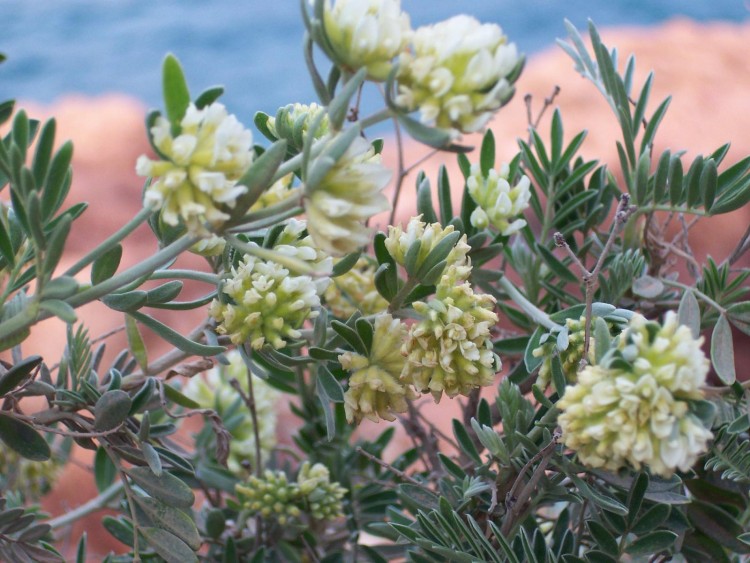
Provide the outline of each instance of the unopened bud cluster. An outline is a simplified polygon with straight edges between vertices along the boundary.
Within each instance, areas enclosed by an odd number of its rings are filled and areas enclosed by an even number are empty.
[[[471,173],[467,180],[467,190],[478,206],[472,213],[470,219],[472,225],[478,228],[486,228],[491,225],[499,231],[503,236],[510,236],[526,226],[526,221],[518,216],[529,206],[531,195],[529,178],[523,175],[516,185],[512,187],[509,182],[510,167],[505,163],[499,170],[491,169],[484,175],[479,164],[474,164],[471,168]]]
[[[296,103],[287,105],[278,111],[276,117],[270,117],[266,124],[270,132],[278,139],[285,139],[295,150],[301,150],[311,127],[317,122],[317,127],[313,134],[314,138],[319,139],[330,133],[330,126],[326,108],[315,103],[307,104]]]
[[[415,243],[419,243],[419,250],[415,257],[408,257],[413,263],[408,267],[413,271],[419,271],[429,255],[446,237],[456,232],[452,224],[445,227],[438,223],[428,224],[422,221],[421,215],[411,218],[405,229],[400,226],[389,226],[385,246],[397,264],[407,267],[407,255]],[[464,278],[468,277],[470,270],[466,258],[467,253],[471,250],[466,241],[466,236],[462,235],[452,248],[445,259],[445,266],[454,265],[459,269],[455,270]]]
[[[691,410],[691,402],[703,399],[702,388],[710,365],[701,349],[702,338],[694,339],[688,326],[678,324],[677,315],[669,311],[662,326],[639,315],[634,316],[622,334],[615,350],[599,365],[587,366],[578,375],[578,384],[567,387],[564,396],[556,405],[563,411],[557,420],[562,429],[564,444],[575,451],[581,462],[592,467],[615,471],[625,467],[640,468],[646,465],[653,474],[668,477],[678,470],[687,472],[706,449],[712,434]]]
[[[273,518],[283,526],[291,521],[299,521],[305,516],[315,521],[332,520],[343,516],[343,498],[347,491],[336,482],[331,482],[329,470],[321,464],[310,465],[310,462],[304,462],[300,469],[297,482],[290,482],[283,471],[266,470],[262,478],[251,476],[246,483],[237,485],[236,490],[243,506],[252,513],[259,514],[265,518]]]
[[[201,109],[191,103],[179,125],[179,134],[173,135],[172,125],[166,118],[159,116],[150,130],[151,140],[163,159],[154,161],[143,155],[137,160],[136,171],[139,175],[153,178],[143,194],[145,207],[161,211],[162,220],[169,225],[176,226],[182,221],[190,231],[197,233],[205,233],[204,223],[208,222],[213,228],[218,228],[230,217],[226,210],[234,208],[236,198],[246,192],[246,187],[236,184],[253,161],[252,133],[246,128],[218,102]]]

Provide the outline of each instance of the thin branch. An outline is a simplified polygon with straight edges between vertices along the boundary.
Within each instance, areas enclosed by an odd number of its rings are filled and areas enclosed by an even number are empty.
[[[582,363],[587,362],[590,345],[593,297],[598,283],[598,276],[606,259],[609,254],[620,231],[636,210],[636,206],[630,206],[630,194],[624,193],[621,197],[609,235],[604,247],[592,271],[587,270],[565,240],[563,234],[558,232],[554,234],[555,244],[559,247],[564,248],[573,261],[581,270],[585,293],[585,330],[584,351]]]
[[[366,458],[394,474],[401,479],[432,493],[432,491],[422,483],[416,480],[402,471],[398,469],[368,452],[361,447],[357,447],[355,451]]]
[[[558,428],[553,434],[551,441],[526,463],[519,473],[518,476],[511,489],[506,496],[506,504],[508,511],[502,525],[501,530],[503,536],[507,537],[521,515],[527,507],[532,494],[544,474],[548,464],[561,436],[561,433]],[[534,471],[529,479],[518,494],[516,493],[522,482],[524,476],[538,460],[539,464]]]

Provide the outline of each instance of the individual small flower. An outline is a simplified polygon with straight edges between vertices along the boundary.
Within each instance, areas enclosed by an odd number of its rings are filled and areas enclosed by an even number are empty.
[[[295,150],[302,150],[304,141],[310,128],[322,113],[317,129],[314,134],[316,140],[330,134],[330,124],[326,108],[315,103],[307,104],[294,103],[279,109],[276,117],[269,117],[266,124],[270,132],[278,139],[285,139]]]
[[[192,232],[204,232],[203,222],[208,222],[214,227],[219,227],[230,217],[226,210],[233,208],[238,197],[246,192],[246,187],[236,184],[253,161],[252,133],[239,122],[234,115],[229,115],[223,105],[215,103],[199,110],[191,103],[180,123],[180,133],[174,136],[170,122],[164,117],[158,117],[150,131],[152,142],[165,159],[154,161],[143,155],[137,159],[136,174],[153,178],[144,193],[144,204],[154,210],[161,210],[162,219],[169,225],[176,226],[181,220]]]
[[[487,175],[483,176],[479,163],[471,166],[471,173],[467,180],[467,186],[469,193],[478,206],[471,215],[470,220],[472,225],[481,229],[493,225],[503,236],[510,236],[526,226],[526,220],[517,217],[528,207],[531,196],[529,178],[523,175],[516,185],[511,187],[509,183],[509,168],[508,164],[503,164],[499,172],[494,169],[490,169]]]
[[[494,24],[483,24],[468,15],[459,15],[437,24],[416,29],[413,38],[413,52],[407,52],[400,56],[397,103],[409,110],[419,110],[422,122],[465,132],[475,132],[485,126],[494,111],[498,109],[511,97],[513,90],[508,77],[519,63],[520,58],[514,44],[509,44],[500,27]]]
[[[207,257],[220,255],[223,253],[226,243],[225,239],[221,236],[213,234],[209,234],[193,245],[190,249],[190,251],[201,256]]]
[[[306,512],[316,521],[333,520],[343,516],[343,498],[348,491],[337,482],[331,482],[329,470],[322,463],[311,464],[306,460],[300,468],[297,480],[301,494],[304,496]]]
[[[353,268],[344,274],[333,278],[324,295],[326,305],[335,316],[341,318],[348,318],[357,311],[361,312],[364,316],[368,316],[383,312],[387,309],[388,303],[378,292],[375,286],[374,275],[378,264],[362,256]]]
[[[298,483],[290,482],[283,471],[266,470],[262,479],[251,475],[245,484],[237,484],[235,488],[242,505],[253,514],[259,514],[265,518],[275,518],[281,525],[285,525],[291,520],[299,518],[302,513],[300,506],[302,496]]]
[[[390,180],[391,172],[380,163],[380,155],[376,154],[372,146],[361,137],[356,137],[341,157],[315,186],[307,186],[304,201],[304,205],[307,218],[307,228],[316,246],[331,256],[341,256],[355,251],[370,242],[371,229],[365,226],[366,221],[374,215],[390,209],[390,204],[382,191]]]
[[[404,266],[406,262],[406,256],[410,248],[418,240],[420,244],[420,249],[415,261],[414,271],[418,270],[432,250],[448,235],[456,232],[452,224],[444,227],[438,223],[427,224],[421,220],[421,215],[411,218],[405,230],[400,226],[389,226],[385,246],[397,264]],[[466,240],[466,235],[462,235],[458,240],[446,258],[446,270],[452,265],[458,266],[455,272],[463,274],[462,279],[466,279],[471,271],[466,256],[471,249]]]
[[[214,299],[208,313],[219,323],[216,329],[219,334],[228,334],[234,344],[249,342],[252,348],[259,349],[266,344],[278,349],[284,347],[288,339],[298,339],[302,335],[299,331],[305,321],[316,317],[321,295],[328,283],[328,278],[313,278],[306,275],[292,275],[288,269],[275,262],[262,260],[248,254],[236,267],[232,267],[229,278],[222,284],[221,293],[230,300]]]
[[[236,389],[229,383],[234,379],[239,383],[244,392],[248,393],[247,367],[238,351],[232,350],[225,355],[230,365],[221,365],[207,372],[204,377],[200,375],[193,376],[182,390],[185,395],[199,404],[201,408],[209,408],[215,410],[225,423],[232,437],[227,465],[228,469],[235,475],[242,474],[246,465],[254,466],[256,461],[255,432],[252,418],[248,416],[235,416],[246,408]],[[276,444],[276,431],[278,392],[257,376],[253,375],[253,390],[258,426],[257,433],[260,439],[261,453],[264,459]]]
[[[324,29],[334,62],[351,72],[355,72],[361,68],[366,68],[369,76],[372,80],[382,81],[386,79],[392,67],[392,60],[406,48],[412,32],[408,15],[401,11],[400,0],[326,0],[324,11]]]
[[[275,242],[273,250],[281,255],[308,263],[314,271],[321,275],[328,275],[333,270],[333,259],[315,246],[311,236],[305,233],[308,224],[303,220],[289,219]],[[325,290],[329,283],[329,278],[320,276],[316,282],[317,286],[322,289],[318,292]]]
[[[578,384],[566,387],[565,395],[556,405],[563,411],[557,420],[563,431],[563,442],[576,453],[581,462],[592,467],[615,471],[628,466],[637,469],[647,465],[652,474],[668,477],[678,470],[687,472],[706,449],[712,434],[691,410],[691,401],[703,399],[702,387],[709,369],[709,363],[701,349],[703,338],[695,339],[687,326],[679,325],[676,314],[669,311],[662,326],[639,315],[634,316],[620,337],[614,352],[605,357],[601,365],[586,366],[578,375]]]
[[[413,384],[417,391],[431,393],[437,403],[445,392],[451,398],[459,394],[467,395],[475,388],[494,384],[494,375],[501,367],[500,358],[494,353],[489,330],[497,323],[498,318],[494,311],[495,300],[492,296],[474,293],[469,283],[465,282],[455,285],[455,281],[460,278],[455,272],[455,265],[443,277],[437,286],[435,297],[428,302],[414,302],[414,308],[424,319],[411,326],[402,349],[406,362],[402,375],[402,381]]]
[[[402,322],[388,314],[381,314],[374,320],[374,330],[371,349],[368,357],[352,352],[346,352],[338,357],[343,368],[350,371],[349,387],[344,396],[344,406],[348,422],[359,422],[363,417],[378,423],[380,418],[391,421],[395,420],[394,413],[406,412],[408,407],[407,400],[415,399],[416,395],[411,387],[400,380],[400,376],[405,364],[405,360],[400,351],[406,335],[406,327]]]

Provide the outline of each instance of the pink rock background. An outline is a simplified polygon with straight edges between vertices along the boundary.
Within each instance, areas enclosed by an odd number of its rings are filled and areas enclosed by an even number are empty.
[[[727,166],[750,153],[750,59],[746,56],[750,39],[750,24],[719,23],[701,24],[686,20],[674,20],[654,29],[622,28],[601,31],[606,45],[618,47],[622,61],[631,51],[637,55],[635,86],[640,87],[649,69],[656,72],[648,115],[665,96],[673,94],[672,104],[656,139],[656,150],[688,148],[689,155],[709,153],[728,140],[733,146],[723,166]],[[87,201],[91,206],[74,225],[65,268],[132,217],[139,207],[142,180],[133,173],[136,156],[148,151],[143,122],[146,108],[137,101],[118,95],[95,98],[70,96],[49,107],[21,102],[31,117],[44,118],[54,115],[58,121],[58,139],[72,139],[75,145],[73,186],[69,202]],[[516,153],[516,138],[526,136],[526,110],[522,99],[527,92],[532,95],[535,115],[556,84],[562,88],[553,105],[561,109],[567,140],[584,128],[590,132],[582,150],[583,155],[610,163],[614,171],[619,170],[614,142],[619,133],[615,117],[597,90],[574,71],[571,60],[557,48],[532,57],[517,85],[517,96],[491,124],[497,140],[498,160],[508,161]],[[709,254],[720,259],[729,253],[750,222],[748,208],[720,218],[705,220],[691,234],[698,260]],[[57,515],[96,494],[92,476],[84,467],[72,465],[52,495],[45,499],[44,508]],[[47,321],[35,327],[24,354],[43,353],[48,359],[58,356],[64,344],[64,330],[56,321]],[[122,316],[94,303],[81,310],[80,316],[94,337],[122,324]],[[135,263],[154,252],[155,243],[147,228],[142,228],[126,243],[123,267]],[[120,547],[99,527],[98,516],[76,526],[73,537],[88,528],[90,552],[98,555]],[[454,157],[433,156],[423,167],[433,179],[440,163],[446,163],[457,185],[459,177]],[[413,209],[413,178],[407,178],[398,216],[407,220]],[[440,405],[430,405],[422,412],[439,420],[448,420],[456,405],[445,399]],[[414,161],[427,152],[424,147],[407,144],[406,164]],[[154,338],[148,342],[152,358],[167,348]],[[125,345],[121,334],[110,339],[109,349],[116,352]],[[179,328],[187,331],[199,317],[194,315]],[[544,138],[551,114],[549,110],[541,124]],[[396,164],[392,151],[385,156],[389,164]],[[91,463],[89,457],[79,458],[84,466]],[[479,139],[467,139],[468,144],[476,144]],[[383,229],[386,218],[377,225]]]

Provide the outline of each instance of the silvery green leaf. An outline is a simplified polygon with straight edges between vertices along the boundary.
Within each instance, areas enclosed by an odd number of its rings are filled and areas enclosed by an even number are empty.
[[[126,420],[129,414],[131,405],[131,398],[125,391],[119,390],[114,390],[105,392],[97,401],[95,407],[95,419],[94,426],[97,431],[107,431],[115,428]]]
[[[689,327],[694,338],[698,338],[700,334],[701,313],[699,304],[692,290],[686,290],[681,298],[678,309],[678,322]]]
[[[721,314],[713,331],[711,341],[711,357],[712,363],[717,374],[725,385],[730,385],[735,382],[736,378],[734,355],[734,351],[731,328],[725,314]]]
[[[633,282],[632,289],[635,294],[648,299],[655,299],[664,292],[664,284],[658,279],[648,275],[646,275],[637,279]]]

